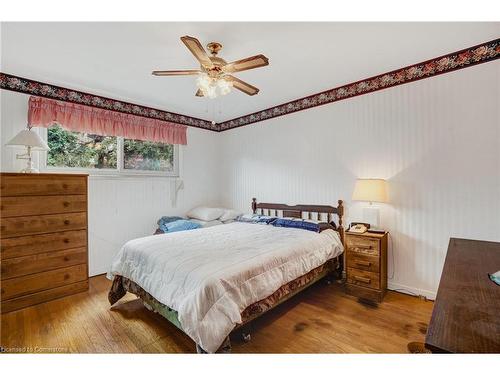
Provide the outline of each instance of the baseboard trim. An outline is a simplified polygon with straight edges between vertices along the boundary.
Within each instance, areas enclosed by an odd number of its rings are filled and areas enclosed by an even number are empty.
[[[424,296],[428,299],[434,301],[436,297],[437,292],[416,288],[409,286],[397,283],[394,283],[389,281],[388,284],[388,289],[391,290],[411,295]]]

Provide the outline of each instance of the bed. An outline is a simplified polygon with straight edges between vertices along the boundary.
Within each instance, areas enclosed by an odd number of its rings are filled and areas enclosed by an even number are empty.
[[[318,233],[305,230],[239,222],[190,231],[165,234],[136,239],[126,243],[115,258],[108,276],[113,282],[108,297],[112,306],[128,292],[137,295],[148,309],[157,312],[189,336],[196,344],[198,353],[230,352],[230,333],[246,324],[324,277],[341,279],[343,267],[343,247],[344,233],[342,225],[343,205],[339,199],[338,206],[302,205],[290,206],[282,204],[258,203],[254,197],[252,201],[252,213],[271,216],[313,219],[334,223],[337,216],[336,229],[327,229]]]

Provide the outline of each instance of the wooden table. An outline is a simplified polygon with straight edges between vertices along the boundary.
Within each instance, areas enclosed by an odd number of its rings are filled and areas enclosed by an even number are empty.
[[[500,270],[500,243],[462,239],[451,238],[449,245],[445,263],[425,342],[427,348],[434,352],[469,353],[500,353],[500,287],[489,279],[488,273],[494,273]]]

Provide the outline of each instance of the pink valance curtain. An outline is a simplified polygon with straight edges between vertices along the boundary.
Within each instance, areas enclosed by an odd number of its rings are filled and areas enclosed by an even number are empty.
[[[31,96],[29,100],[28,121],[28,126],[49,127],[56,123],[68,130],[100,135],[119,136],[131,139],[187,145],[186,126],[149,118],[78,104]]]

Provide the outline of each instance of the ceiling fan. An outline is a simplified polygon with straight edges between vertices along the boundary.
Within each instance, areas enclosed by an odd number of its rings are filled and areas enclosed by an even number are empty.
[[[269,65],[268,58],[261,54],[232,62],[228,63],[223,59],[217,56],[218,52],[222,49],[222,45],[217,42],[212,42],[207,44],[207,48],[213,56],[209,56],[202,46],[198,39],[188,36],[182,36],[181,40],[200,63],[200,69],[192,70],[183,70],[153,71],[152,74],[156,76],[171,76],[194,75],[198,75],[197,82],[198,90],[195,95],[198,97],[205,97],[214,98],[219,95],[225,95],[231,91],[231,86],[249,95],[255,95],[259,92],[258,88],[247,83],[230,74],[233,73],[252,69]]]

